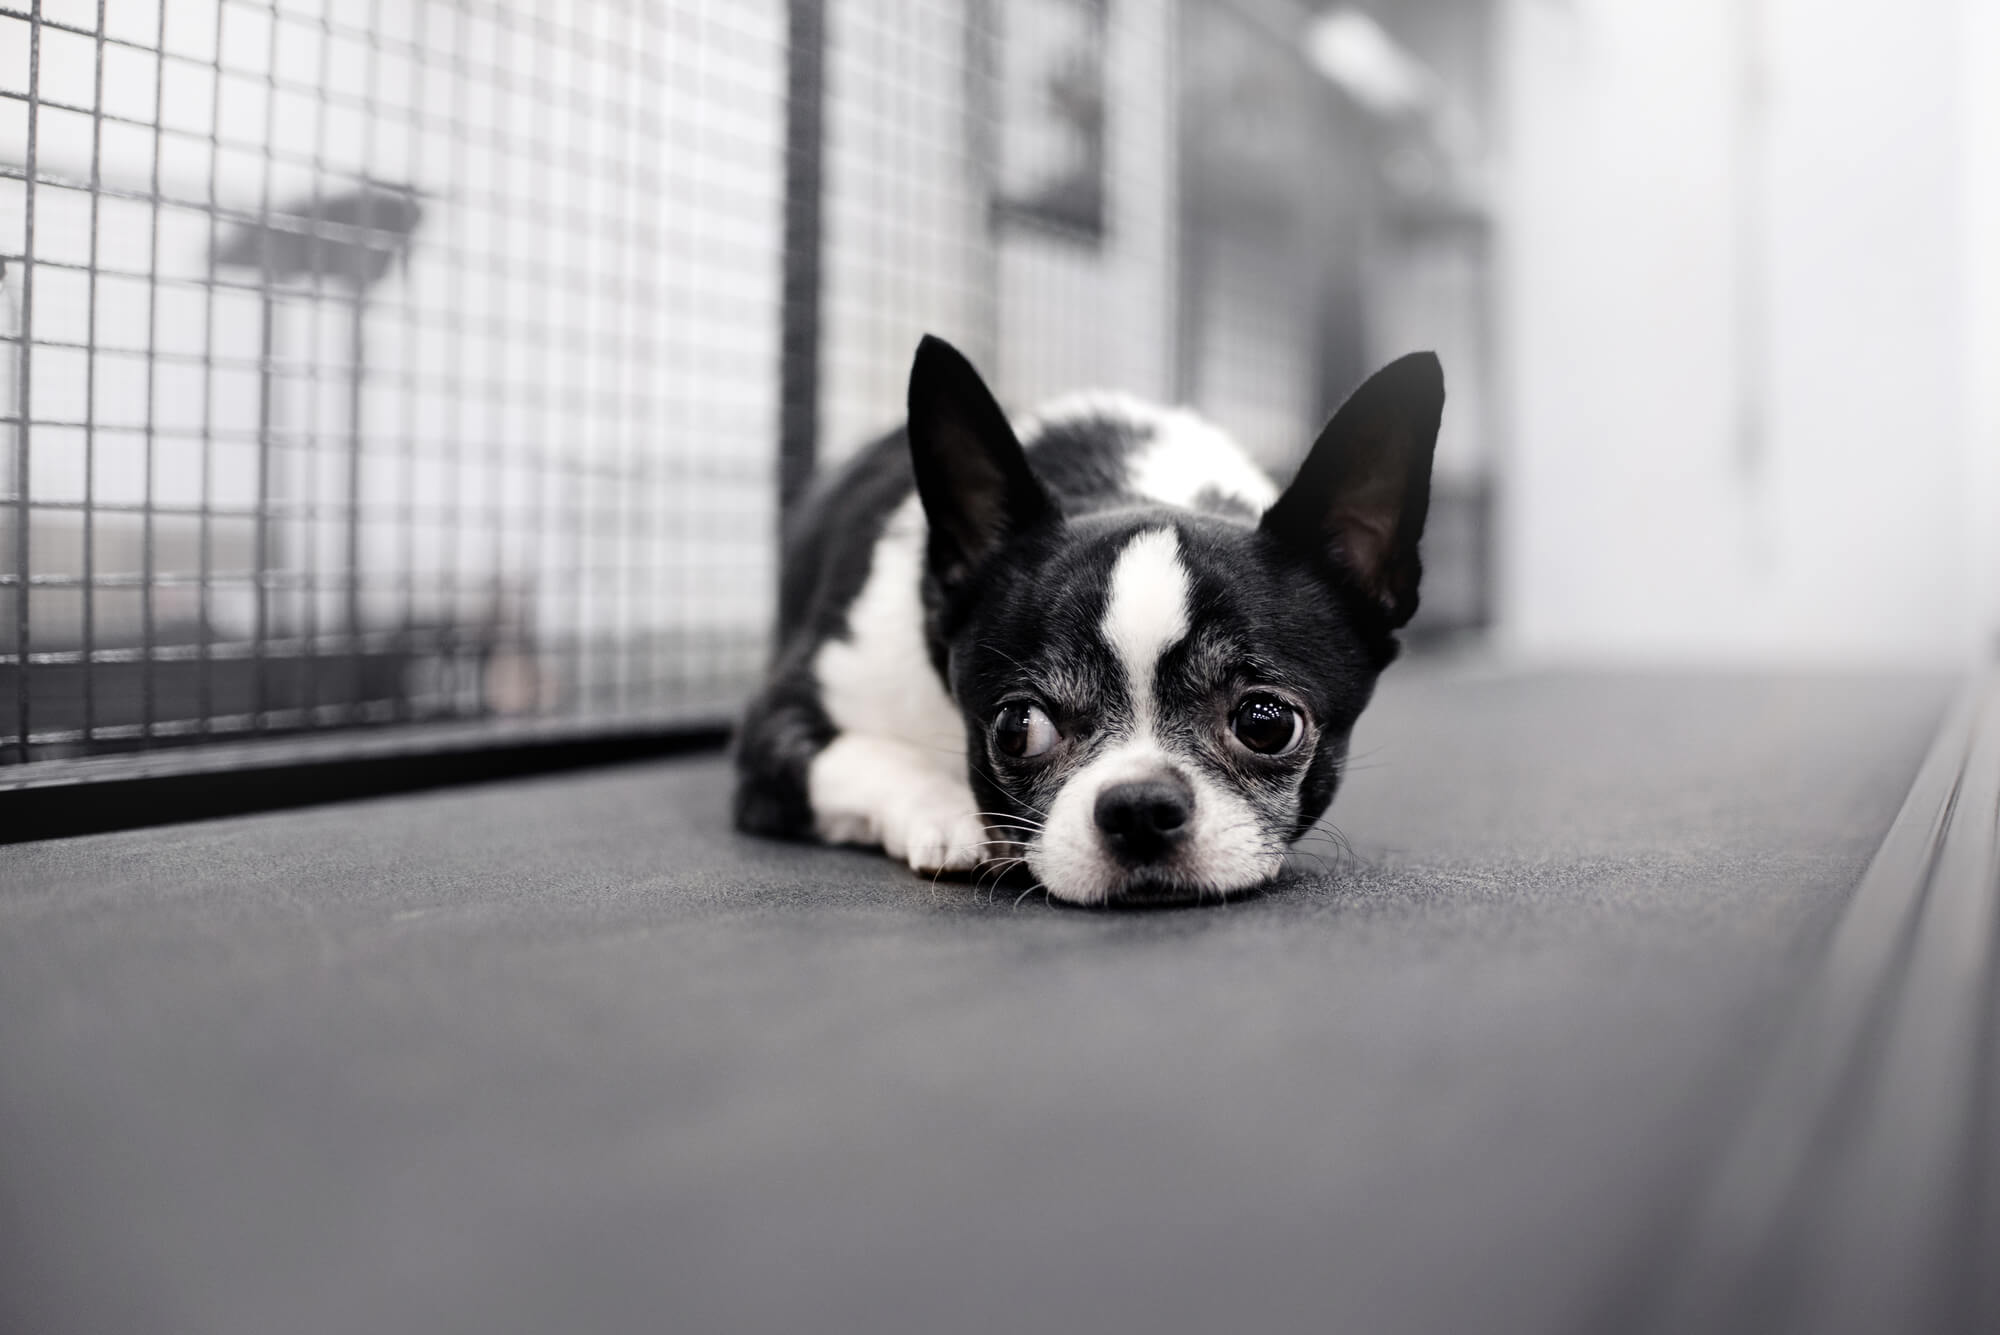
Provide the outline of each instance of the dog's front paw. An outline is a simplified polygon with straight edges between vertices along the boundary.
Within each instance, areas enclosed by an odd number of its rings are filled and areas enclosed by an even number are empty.
[[[965,777],[944,770],[934,757],[894,739],[842,734],[821,751],[808,771],[808,788],[817,834],[829,843],[879,844],[887,854],[923,874],[971,871],[1004,846],[992,841]]]
[[[926,874],[969,871],[986,859],[991,839],[982,818],[966,804],[932,799],[911,802],[882,821],[882,845],[889,855],[905,861],[915,871]]]

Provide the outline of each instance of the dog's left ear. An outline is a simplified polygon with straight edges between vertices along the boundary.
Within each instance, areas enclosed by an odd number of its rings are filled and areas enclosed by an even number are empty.
[[[932,572],[947,588],[961,580],[1007,539],[1055,515],[1055,505],[1031,469],[1011,425],[971,363],[946,341],[926,334],[915,353],[908,391],[908,435],[916,482],[929,525],[929,559]]]
[[[1410,353],[1377,372],[1352,394],[1325,427],[1292,483],[1264,515],[1262,529],[1289,544],[1324,552],[1353,579],[1361,592],[1380,607],[1391,630],[1407,623],[1416,611],[1421,570],[1418,547],[1427,514],[1433,456],[1444,398],[1442,367],[1433,352]]]

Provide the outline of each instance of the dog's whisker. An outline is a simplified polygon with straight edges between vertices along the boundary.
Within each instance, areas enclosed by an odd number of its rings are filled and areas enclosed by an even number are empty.
[[[977,884],[983,886],[990,883],[996,886],[1006,875],[1017,867],[1025,865],[1024,861],[1017,859],[1009,859],[987,865],[983,870]]]
[[[1046,810],[1024,799],[1019,799],[1022,807],[1037,816],[1046,818],[1048,814]],[[1010,816],[1016,813],[996,813]]]
[[[987,890],[988,903],[994,902],[1000,884],[1008,873],[1016,866],[1026,865],[1019,860],[1010,860],[995,866],[987,876],[982,876],[979,885]]]

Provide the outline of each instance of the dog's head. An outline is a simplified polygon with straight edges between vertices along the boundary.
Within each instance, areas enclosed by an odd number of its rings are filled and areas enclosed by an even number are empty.
[[[1328,808],[1340,779],[1351,731],[1417,602],[1420,539],[1444,392],[1435,356],[1405,356],[1362,384],[1327,425],[1291,484],[1260,517],[1233,518],[1156,505],[1068,516],[1033,471],[1012,428],[971,365],[945,343],[928,338],[918,351],[910,388],[909,439],[930,535],[925,596],[932,645],[965,718],[971,784],[997,837],[1009,841],[1054,898],[1081,903],[1161,902],[1225,896],[1269,881],[1289,848]]]

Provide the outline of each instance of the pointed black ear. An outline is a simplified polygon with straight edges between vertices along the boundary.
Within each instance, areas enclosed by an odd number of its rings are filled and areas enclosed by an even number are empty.
[[[1443,370],[1434,353],[1407,354],[1375,374],[1356,390],[1328,423],[1290,486],[1265,514],[1262,527],[1285,542],[1327,552],[1382,609],[1391,629],[1405,625],[1417,609],[1421,566],[1417,550],[1427,514],[1433,454],[1444,400]]]
[[[947,342],[926,334],[915,353],[908,393],[908,434],[917,487],[929,524],[930,571],[947,587],[966,576],[1005,539],[1053,516],[1056,508],[1030,467],[1010,424],[970,362]]]

